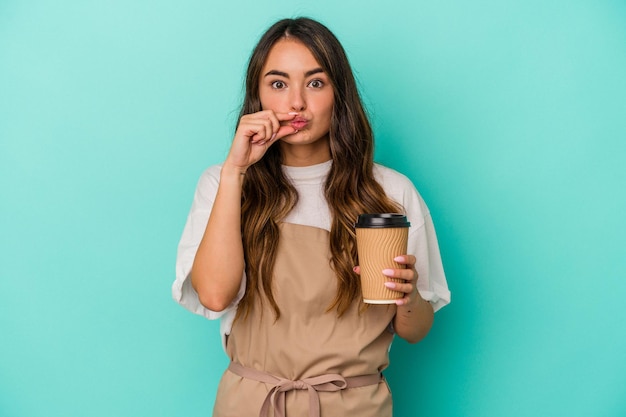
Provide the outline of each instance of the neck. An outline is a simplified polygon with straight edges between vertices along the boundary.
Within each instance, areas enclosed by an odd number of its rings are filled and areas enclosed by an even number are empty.
[[[322,139],[310,144],[299,144],[295,145],[284,142],[280,142],[280,145],[283,158],[283,165],[298,167],[316,165],[327,161],[331,159],[330,149],[328,139],[324,140]]]

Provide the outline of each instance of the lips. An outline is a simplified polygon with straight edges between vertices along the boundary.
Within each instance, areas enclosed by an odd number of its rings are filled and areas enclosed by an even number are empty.
[[[309,122],[307,119],[300,117],[295,117],[290,123],[290,124],[294,129],[299,130],[300,130],[307,126]]]

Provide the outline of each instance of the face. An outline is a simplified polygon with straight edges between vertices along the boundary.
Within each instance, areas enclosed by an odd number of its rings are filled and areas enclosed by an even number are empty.
[[[298,40],[290,39],[281,39],[271,49],[261,73],[259,91],[262,108],[279,113],[298,112],[298,117],[284,124],[289,124],[299,131],[281,139],[283,144],[294,145],[315,145],[319,148],[322,144],[328,150],[328,136],[334,101],[334,92],[329,78],[306,46]]]

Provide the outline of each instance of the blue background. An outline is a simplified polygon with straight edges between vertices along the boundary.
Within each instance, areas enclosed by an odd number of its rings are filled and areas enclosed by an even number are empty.
[[[225,157],[236,121],[246,60],[259,35],[277,18],[307,15],[325,22],[341,40],[349,54],[377,133],[377,161],[404,172],[413,180],[431,208],[454,301],[437,314],[433,332],[417,346],[395,341],[388,375],[395,400],[396,416],[623,416],[626,412],[626,335],[623,304],[626,291],[626,2],[613,0],[346,1],[105,1],[0,0],[0,415],[9,417],[56,416],[210,416],[218,379],[227,363],[219,342],[218,324],[186,312],[170,299],[176,248],[200,172]]]

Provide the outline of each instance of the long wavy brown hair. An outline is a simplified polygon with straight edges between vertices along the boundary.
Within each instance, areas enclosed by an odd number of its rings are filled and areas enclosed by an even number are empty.
[[[330,150],[333,163],[325,183],[325,194],[332,217],[330,236],[331,265],[338,278],[336,297],[327,310],[336,309],[340,317],[356,299],[360,299],[360,282],[352,267],[358,264],[355,240],[354,223],[360,213],[400,212],[402,208],[388,197],[373,175],[373,133],[361,101],[353,74],[344,49],[331,31],[319,22],[306,18],[280,20],[266,31],[251,54],[246,75],[245,94],[240,116],[262,111],[259,90],[261,72],[271,48],[278,41],[286,37],[298,40],[307,46],[330,80],[334,91],[334,103],[329,134]],[[236,316],[247,316],[254,301],[263,292],[274,310],[276,319],[280,318],[280,310],[272,294],[272,273],[276,258],[279,238],[278,225],[298,201],[298,193],[282,171],[282,156],[279,146],[271,146],[261,160],[248,168],[243,185],[242,204],[242,231],[247,280],[247,287]]]

